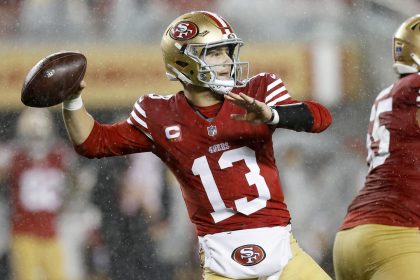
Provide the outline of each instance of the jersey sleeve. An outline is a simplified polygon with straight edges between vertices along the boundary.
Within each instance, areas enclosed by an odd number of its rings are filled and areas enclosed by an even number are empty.
[[[75,150],[82,155],[89,158],[97,158],[122,155],[134,153],[152,151],[153,143],[144,133],[126,121],[123,121],[112,125],[106,124],[101,124],[95,121],[94,126],[90,134],[84,143],[75,147]]]
[[[316,102],[312,101],[303,101],[303,104],[305,104],[309,110],[312,116],[313,120],[313,122],[309,132],[318,133],[323,131],[329,127],[331,125],[332,121],[332,114],[327,108],[320,104]]]
[[[332,116],[329,110],[319,103],[312,101],[301,101],[293,99],[287,90],[282,80],[274,74],[265,74],[266,84],[267,84],[266,95],[264,100],[267,105],[271,107],[275,107],[281,116],[279,125],[277,127],[287,128],[299,131],[303,131],[317,133],[321,132],[328,128],[332,122]]]
[[[283,82],[280,78],[273,74],[265,74],[266,82],[266,94],[264,98],[264,102],[269,106],[275,106],[287,104],[295,103],[298,101],[294,101],[291,97]]]
[[[149,128],[147,124],[147,118],[145,106],[145,96],[141,96],[136,102],[133,107],[133,109],[128,119],[127,120],[128,123],[141,131],[148,137],[152,140],[153,139],[149,130]]]

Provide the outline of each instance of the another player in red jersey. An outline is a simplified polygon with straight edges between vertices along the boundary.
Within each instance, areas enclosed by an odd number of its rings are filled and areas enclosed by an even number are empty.
[[[54,134],[52,117],[47,110],[30,108],[23,111],[19,117],[17,124],[17,135],[13,143],[0,147],[0,178],[5,179],[10,192],[11,246],[11,263],[13,279],[21,280],[38,279],[67,279],[64,264],[63,253],[57,230],[57,223],[58,215],[62,208],[65,191],[69,184],[69,172],[75,159],[74,151],[69,147],[58,141]]]
[[[394,37],[394,68],[400,77],[395,83],[381,92],[377,97],[372,108],[367,136],[368,162],[370,168],[363,188],[350,205],[342,226],[336,236],[334,248],[334,263],[337,280],[365,280],[369,279],[382,280],[394,279],[409,280],[420,279],[420,163],[420,15],[416,15],[403,23],[398,29]]]
[[[175,19],[164,32],[161,45],[168,78],[182,82],[184,89],[173,95],[164,96],[153,94],[143,96],[134,105],[133,110],[127,120],[113,125],[98,124],[86,111],[80,98],[63,102],[63,115],[70,137],[79,153],[88,157],[102,157],[149,151],[153,152],[169,167],[180,183],[191,221],[195,224],[201,250],[205,279],[331,279],[298,245],[291,235],[290,216],[285,203],[273,152],[272,135],[277,127],[309,132],[321,132],[331,124],[331,113],[320,104],[310,101],[295,101],[289,94],[282,80],[274,74],[264,73],[248,78],[248,63],[239,61],[239,49],[243,44],[226,20],[214,13],[202,11],[188,13]]]

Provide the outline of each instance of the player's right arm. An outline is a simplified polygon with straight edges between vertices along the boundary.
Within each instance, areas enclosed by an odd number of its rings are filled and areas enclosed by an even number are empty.
[[[63,116],[67,131],[69,136],[71,140],[74,145],[79,145],[83,143],[87,139],[93,128],[94,124],[94,120],[92,116],[88,112],[83,105],[81,109],[75,110],[68,110],[63,108]]]
[[[71,109],[72,106],[63,105],[63,117],[68,134],[70,139],[74,145],[79,145],[83,143],[87,139],[93,128],[94,124],[94,120],[92,116],[88,113],[81,100],[77,98],[75,99],[64,102],[68,104],[72,102],[75,107],[76,108],[81,105],[81,107],[77,109]],[[80,98],[81,93],[85,86],[85,82],[83,80],[80,85],[79,98]],[[79,104],[76,103],[79,102]]]
[[[153,146],[152,140],[141,131],[126,121],[122,121],[114,124],[102,124],[96,121],[87,111],[79,96],[79,101],[75,99],[63,103],[63,117],[67,130],[69,136],[76,150],[79,154],[89,158],[97,158],[122,155],[141,152],[151,151]],[[82,81],[80,89],[80,94],[85,85]]]

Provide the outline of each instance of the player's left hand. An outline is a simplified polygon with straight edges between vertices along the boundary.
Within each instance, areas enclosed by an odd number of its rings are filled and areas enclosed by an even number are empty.
[[[247,113],[243,115],[239,114],[231,114],[231,119],[236,120],[249,122],[253,124],[259,124],[264,123],[270,120],[272,116],[272,112],[269,106],[264,103],[242,93],[237,94],[230,92],[224,95],[225,99],[230,101],[240,106],[245,109],[246,109]]]

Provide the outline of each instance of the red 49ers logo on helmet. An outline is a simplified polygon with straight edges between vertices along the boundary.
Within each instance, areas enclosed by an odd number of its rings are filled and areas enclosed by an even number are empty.
[[[170,34],[171,37],[176,40],[186,40],[191,39],[197,36],[198,32],[198,28],[196,24],[192,22],[188,21],[182,21],[178,23],[171,29]]]

